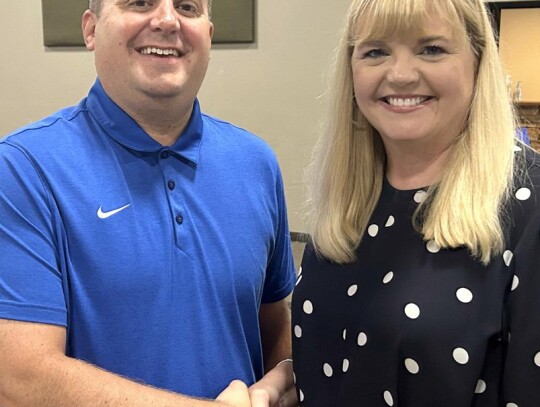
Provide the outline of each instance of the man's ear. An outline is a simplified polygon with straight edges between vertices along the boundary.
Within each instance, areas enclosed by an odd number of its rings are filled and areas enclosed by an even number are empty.
[[[86,10],[82,17],[82,32],[84,40],[86,47],[89,51],[94,51],[95,32],[97,20],[96,14],[90,10]]]

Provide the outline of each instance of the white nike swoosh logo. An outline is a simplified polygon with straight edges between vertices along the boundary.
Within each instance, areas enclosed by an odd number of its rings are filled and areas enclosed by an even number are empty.
[[[97,216],[101,219],[106,219],[114,215],[130,206],[132,204],[128,204],[126,205],[121,207],[110,211],[105,212],[103,211],[101,205],[97,211]]]

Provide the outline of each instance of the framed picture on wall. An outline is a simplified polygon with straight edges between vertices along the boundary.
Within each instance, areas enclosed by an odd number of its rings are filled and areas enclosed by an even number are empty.
[[[540,8],[540,1],[536,0],[531,0],[511,1],[505,0],[503,1],[491,1],[487,2],[487,6],[493,17],[493,21],[494,27],[497,33],[500,33],[501,17],[502,13],[506,10],[517,9],[536,9]]]
[[[540,44],[538,40],[540,36],[540,1],[525,1],[488,2],[487,4],[493,16],[493,20],[497,33],[499,52],[505,69],[507,86],[509,95],[515,103],[536,103],[540,101],[540,79],[537,61],[540,61]]]
[[[42,0],[43,31],[44,45],[50,47],[84,46],[81,30],[81,16],[88,6],[88,0]],[[255,41],[255,0],[215,0],[212,6],[212,19],[214,26],[214,32],[213,43],[250,43]]]

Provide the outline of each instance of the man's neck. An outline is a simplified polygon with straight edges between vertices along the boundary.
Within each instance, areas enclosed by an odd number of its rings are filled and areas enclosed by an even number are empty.
[[[133,99],[127,100],[115,95],[108,94],[112,99],[156,141],[165,146],[169,146],[175,143],[187,126],[192,114],[194,99],[186,100],[175,98],[155,97],[143,95],[132,95]]]
[[[160,109],[154,110],[148,109],[142,114],[128,112],[133,119],[145,130],[147,134],[163,146],[170,146],[175,143],[187,126],[191,116],[192,111],[192,107],[186,111],[179,111],[173,108],[169,108],[165,112]]]

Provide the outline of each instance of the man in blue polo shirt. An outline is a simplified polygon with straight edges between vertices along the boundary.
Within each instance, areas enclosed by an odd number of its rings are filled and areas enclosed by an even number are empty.
[[[208,65],[213,26],[210,21],[208,0],[92,0],[81,21],[87,49],[94,51],[98,78],[86,98],[78,104],[10,134],[0,145],[0,406],[164,406],[249,405],[247,387],[234,378],[249,385],[290,354],[290,326],[286,299],[295,282],[281,175],[275,156],[263,141],[240,128],[201,113],[196,97]]]

